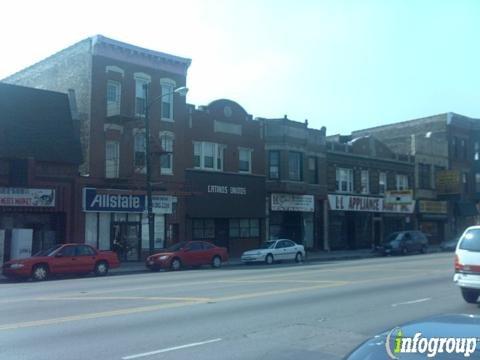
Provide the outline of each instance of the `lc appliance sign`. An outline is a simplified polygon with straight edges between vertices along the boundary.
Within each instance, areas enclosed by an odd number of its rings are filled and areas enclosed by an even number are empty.
[[[89,188],[83,188],[83,203],[84,211],[103,212],[143,212],[145,209],[145,195],[128,193],[118,190],[103,189]]]
[[[413,201],[409,204],[392,204],[385,202],[383,198],[378,198],[361,196],[339,195],[328,194],[328,198],[330,207],[331,210],[348,211],[384,212],[385,213],[406,213],[410,214],[414,212],[415,206],[415,201]]]

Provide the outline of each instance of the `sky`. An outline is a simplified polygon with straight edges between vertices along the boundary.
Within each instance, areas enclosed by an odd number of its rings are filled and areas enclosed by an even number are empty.
[[[480,1],[448,0],[330,0],[274,0],[155,0],[118,1],[103,0],[63,1],[45,0],[39,1],[15,0],[2,3],[0,29],[1,50],[0,79],[13,73],[85,38],[98,34],[140,46],[192,59],[187,78],[189,104],[204,105],[222,97],[236,101],[255,117],[284,117],[299,121],[308,120],[311,128],[327,127],[327,134],[347,134],[355,130],[452,111],[468,116],[480,118],[480,40]]]

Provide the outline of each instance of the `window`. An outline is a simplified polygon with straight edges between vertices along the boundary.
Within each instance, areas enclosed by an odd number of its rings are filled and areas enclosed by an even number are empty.
[[[215,223],[213,219],[194,219],[193,222],[193,238],[195,239],[199,239],[214,238],[215,236]]]
[[[463,189],[464,193],[468,193],[469,189],[468,178],[468,173],[464,172],[462,174],[462,179]]]
[[[339,192],[353,192],[353,170],[351,169],[341,168],[337,168],[336,171],[336,191]]]
[[[112,116],[120,114],[121,84],[118,82],[109,80],[107,84],[107,116]]]
[[[432,188],[431,181],[431,165],[427,164],[423,164],[421,163],[420,162],[418,171],[419,183],[419,188],[422,189],[430,189]]]
[[[65,257],[74,257],[76,254],[75,246],[66,246],[62,248],[59,253],[60,254]]]
[[[106,141],[105,168],[105,178],[119,178],[119,142],[115,141]]]
[[[456,137],[453,137],[452,140],[452,144],[451,144],[454,158],[458,158],[458,141]]]
[[[194,142],[194,165],[196,168],[214,170],[219,171],[223,171],[223,160],[224,146],[220,144],[213,143],[207,142]]]
[[[367,170],[361,170],[361,193],[364,194],[369,194],[370,191],[369,186],[369,171]]]
[[[203,250],[203,246],[201,242],[192,242],[186,247],[191,251],[201,251]]]
[[[478,161],[479,159],[480,161],[480,144],[479,142],[475,142],[474,145],[474,160]]]
[[[278,151],[269,151],[269,179],[279,179],[280,177],[280,152]]]
[[[475,192],[480,192],[480,173],[476,173],[475,176]]]
[[[170,82],[164,81],[161,82],[161,88],[162,100],[161,109],[162,113],[161,116],[163,120],[173,120],[173,98],[174,84]]]
[[[311,184],[318,184],[318,179],[317,162],[317,158],[315,157],[309,157],[308,160],[308,182]]]
[[[467,146],[466,141],[465,139],[461,139],[460,142],[460,152],[463,159],[467,159],[468,158],[467,153]]]
[[[240,172],[244,172],[251,173],[251,159],[252,151],[251,149],[239,148],[239,170]]]
[[[302,158],[303,154],[298,152],[289,152],[288,166],[289,172],[289,180],[298,181],[302,181]]]
[[[134,166],[137,167],[145,167],[146,165],[146,140],[145,133],[143,132],[137,132],[134,137]]]
[[[135,115],[141,117],[145,116],[146,102],[146,86],[148,86],[149,82],[149,80],[141,78],[136,78],[135,81]]]
[[[76,256],[95,256],[96,254],[94,250],[90,247],[85,245],[80,245],[76,247]]]
[[[439,175],[440,172],[445,170],[445,167],[439,166],[434,166],[435,178],[435,188],[437,187],[437,183]]]
[[[387,174],[384,172],[380,172],[379,175],[379,194],[385,194],[385,193],[387,189]]]
[[[260,236],[259,223],[259,219],[229,219],[229,236],[233,238],[239,238],[258,237]]]
[[[398,174],[396,176],[396,190],[406,190],[409,188],[408,183],[408,175]]]
[[[173,135],[169,133],[163,133],[160,137],[161,142],[162,152],[160,156],[160,166],[161,174],[166,174],[170,175],[173,174]]]

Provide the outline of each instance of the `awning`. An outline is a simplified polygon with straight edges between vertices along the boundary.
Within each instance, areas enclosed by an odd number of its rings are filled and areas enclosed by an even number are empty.
[[[475,216],[479,215],[476,205],[472,202],[464,201],[458,201],[456,204],[456,214],[459,216],[464,217]]]

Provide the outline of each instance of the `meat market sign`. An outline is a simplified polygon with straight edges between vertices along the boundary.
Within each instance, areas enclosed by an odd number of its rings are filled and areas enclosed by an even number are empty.
[[[408,204],[393,204],[385,202],[384,198],[380,198],[359,196],[328,194],[329,205],[331,210],[344,211],[376,212],[387,213],[398,213],[413,214],[415,207],[415,200]]]
[[[4,188],[0,188],[0,206],[21,207],[55,207],[55,189],[46,189],[24,188],[14,188],[6,187]]]

